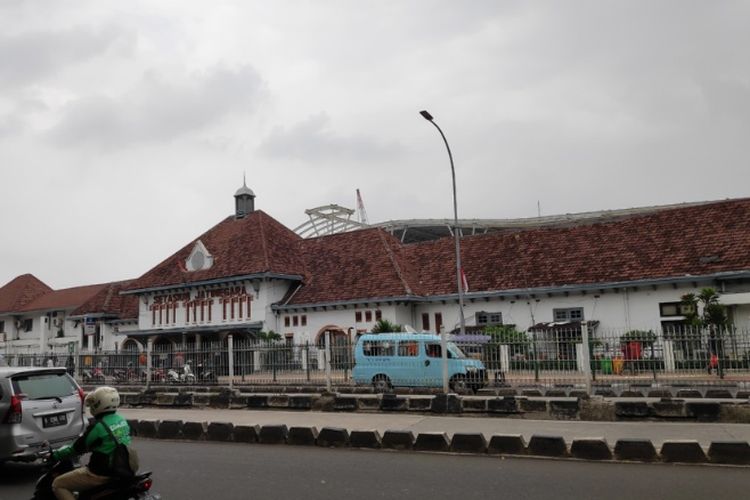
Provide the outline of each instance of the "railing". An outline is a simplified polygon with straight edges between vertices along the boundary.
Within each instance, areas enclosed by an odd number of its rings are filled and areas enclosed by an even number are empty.
[[[733,329],[702,329],[684,328],[660,331],[595,330],[585,324],[574,327],[552,327],[507,335],[473,335],[471,340],[455,338],[454,344],[461,349],[453,353],[449,350],[452,387],[459,389],[498,385],[575,385],[591,390],[596,384],[713,384],[722,381],[750,382],[750,331]],[[442,358],[423,344],[421,353],[408,342],[409,334],[403,334],[405,339],[366,349],[358,366],[355,362],[355,345],[342,338],[327,338],[320,344],[296,344],[280,341],[233,340],[230,335],[225,340],[198,344],[150,344],[142,351],[110,351],[90,353],[51,352],[43,354],[0,352],[0,364],[15,366],[64,366],[84,384],[147,385],[156,384],[242,386],[313,386],[318,388],[373,387],[382,390],[395,386],[423,387],[438,390],[442,387]]]

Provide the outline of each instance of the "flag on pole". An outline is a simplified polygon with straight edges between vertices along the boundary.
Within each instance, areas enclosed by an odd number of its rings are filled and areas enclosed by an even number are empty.
[[[461,268],[461,273],[462,288],[464,292],[468,292],[469,288],[467,279],[463,268]]]

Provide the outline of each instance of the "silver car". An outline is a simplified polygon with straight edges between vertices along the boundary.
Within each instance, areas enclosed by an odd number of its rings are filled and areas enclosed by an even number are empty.
[[[0,367],[0,462],[11,460],[33,461],[48,442],[54,449],[74,441],[83,431],[85,426],[83,411],[84,392],[67,372],[65,368],[46,368]]]

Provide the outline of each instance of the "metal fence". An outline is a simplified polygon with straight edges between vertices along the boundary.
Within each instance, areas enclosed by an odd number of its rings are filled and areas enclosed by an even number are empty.
[[[416,345],[405,332],[403,339],[361,346],[358,367],[356,344],[345,338],[327,338],[320,344],[296,344],[284,341],[233,340],[231,336],[221,341],[192,344],[150,344],[142,351],[24,354],[1,351],[0,364],[15,366],[64,366],[84,384],[220,386],[312,386],[332,389],[358,386],[383,390],[391,387],[407,386],[437,389],[442,388],[442,362],[439,342],[433,341]],[[448,349],[451,385],[460,390],[486,386],[567,385],[582,386],[589,390],[596,384],[710,384],[722,381],[750,382],[750,331],[733,329],[611,330],[592,329],[585,324],[574,326],[554,326],[522,332],[515,331],[455,337]]]

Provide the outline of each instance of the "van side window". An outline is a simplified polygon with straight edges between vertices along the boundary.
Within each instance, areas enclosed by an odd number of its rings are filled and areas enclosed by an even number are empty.
[[[363,344],[363,352],[365,356],[394,356],[395,352],[395,345],[393,342],[385,341],[365,341]]]
[[[437,358],[441,357],[441,345],[437,343],[428,343],[426,344],[426,348],[427,356],[430,357]]]
[[[398,348],[398,356],[414,357],[418,355],[418,341],[400,341]]]

